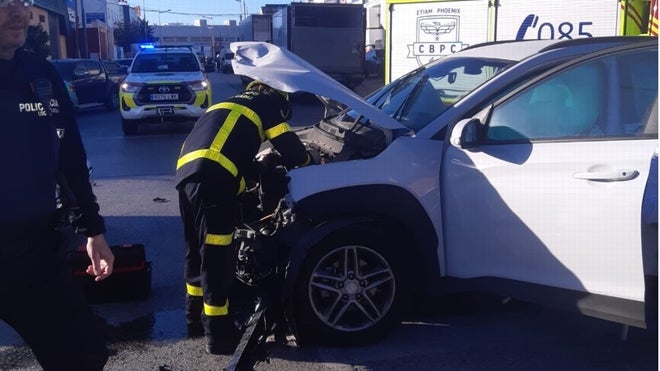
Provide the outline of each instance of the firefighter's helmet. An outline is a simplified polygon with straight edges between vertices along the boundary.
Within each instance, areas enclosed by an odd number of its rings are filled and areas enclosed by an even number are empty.
[[[262,82],[254,80],[246,86],[245,91],[259,92],[263,92],[267,94],[273,94],[280,97],[284,98],[282,102],[283,106],[281,112],[282,116],[284,120],[290,120],[292,113],[292,109],[288,93],[274,88]]]

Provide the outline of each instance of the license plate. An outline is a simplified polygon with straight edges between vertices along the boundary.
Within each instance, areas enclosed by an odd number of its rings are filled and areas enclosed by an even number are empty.
[[[158,115],[162,116],[166,115],[170,115],[173,114],[173,107],[158,107],[157,110]]]
[[[151,100],[153,101],[172,100],[177,100],[179,96],[175,93],[171,94],[151,94]]]

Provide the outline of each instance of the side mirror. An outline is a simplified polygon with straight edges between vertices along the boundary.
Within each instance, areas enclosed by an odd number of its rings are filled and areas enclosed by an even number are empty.
[[[464,149],[477,147],[481,144],[485,137],[486,126],[483,124],[488,122],[490,116],[493,109],[493,105],[489,105],[472,117],[460,121],[451,129],[450,140],[450,144],[458,148],[462,148]]]
[[[450,137],[450,144],[458,148],[472,148],[479,145],[480,136],[479,134],[482,128],[481,121],[477,118],[470,118],[459,121],[452,129]]]

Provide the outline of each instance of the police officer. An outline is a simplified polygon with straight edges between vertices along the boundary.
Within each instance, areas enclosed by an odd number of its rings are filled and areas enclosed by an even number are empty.
[[[190,333],[195,332],[202,324],[207,343],[206,352],[213,354],[231,354],[238,341],[238,333],[230,317],[228,291],[235,275],[235,250],[233,246],[233,236],[238,205],[237,197],[244,191],[246,177],[254,165],[254,160],[262,142],[268,139],[282,157],[285,167],[290,168],[308,165],[312,160],[302,143],[286,122],[290,118],[291,110],[288,94],[274,89],[258,81],[253,81],[247,86],[245,91],[218,104],[211,106],[197,122],[184,142],[177,165],[176,186],[179,192],[180,210],[184,226],[185,243],[186,315]]]
[[[30,347],[44,370],[102,370],[108,357],[104,339],[79,286],[74,280],[58,249],[57,236],[52,221],[56,208],[56,185],[58,177],[65,179],[81,210],[81,215],[74,226],[87,237],[87,251],[92,261],[86,272],[95,276],[98,282],[111,274],[114,258],[104,237],[104,223],[93,195],[86,164],[86,156],[75,120],[73,106],[61,79],[48,61],[20,48],[25,42],[33,0],[0,0],[0,110],[3,114],[0,156],[3,160],[3,179],[0,186],[0,318],[13,327]]]

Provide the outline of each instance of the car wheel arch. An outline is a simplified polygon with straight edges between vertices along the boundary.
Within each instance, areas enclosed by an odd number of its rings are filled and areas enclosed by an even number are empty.
[[[313,225],[319,226],[298,242],[294,249],[303,251],[335,229],[345,226],[347,222],[357,223],[362,221],[377,220],[399,223],[413,241],[411,247],[420,255],[427,265],[425,272],[438,275],[439,269],[437,251],[439,238],[437,234],[432,220],[418,199],[406,189],[395,185],[373,185],[347,187],[321,192],[308,196],[296,202],[295,212],[311,220]]]
[[[312,250],[334,235],[351,228],[359,228],[367,230],[382,231],[390,238],[411,242],[402,244],[407,250],[404,255],[411,258],[404,266],[414,269],[415,274],[414,295],[425,292],[431,277],[439,277],[439,265],[437,255],[438,239],[430,219],[419,202],[407,191],[399,187],[389,186],[370,186],[368,187],[351,187],[349,190],[326,192],[301,200],[298,206],[307,211],[313,210],[313,215],[305,215],[314,221],[315,227],[304,231],[295,241],[290,250],[290,263],[287,270],[284,293],[287,299],[293,298],[296,285],[306,258]],[[352,210],[346,207],[347,202],[346,191],[361,200],[369,200],[360,202],[360,210]],[[339,216],[334,210],[321,211],[328,197],[335,201],[330,204],[346,211]],[[295,317],[295,309],[291,300],[287,300],[289,313]]]

